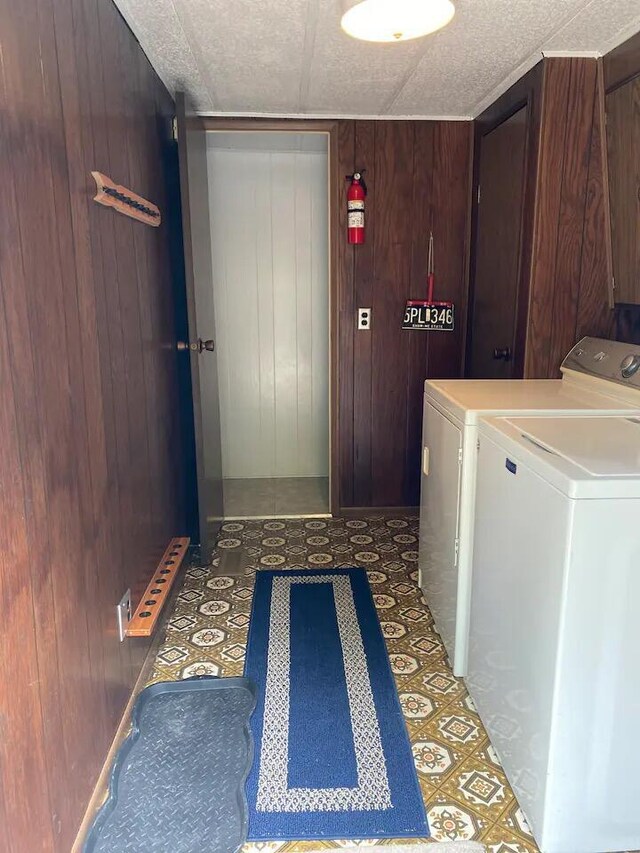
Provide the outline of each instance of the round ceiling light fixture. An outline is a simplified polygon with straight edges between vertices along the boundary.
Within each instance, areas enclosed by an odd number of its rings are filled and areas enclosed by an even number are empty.
[[[454,16],[455,8],[451,0],[356,0],[346,1],[346,9],[341,20],[341,26],[347,34],[357,39],[375,42],[400,42],[422,37],[438,30],[447,25]]]

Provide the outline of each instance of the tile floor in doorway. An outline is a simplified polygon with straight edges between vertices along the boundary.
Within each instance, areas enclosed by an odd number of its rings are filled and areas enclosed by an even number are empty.
[[[257,517],[266,518],[276,516],[307,516],[329,514],[329,482],[327,477],[299,477],[291,478],[276,478],[244,479],[227,479],[223,480],[224,506],[224,513],[227,518],[242,517]]]
[[[537,853],[537,848],[462,681],[452,675],[438,634],[417,583],[417,517],[371,517],[360,520],[332,519],[260,520],[226,522],[211,567],[189,567],[154,664],[151,681],[175,679],[201,674],[232,675],[242,674],[255,570],[260,568],[337,567],[361,566],[367,568],[400,695],[433,837],[437,841],[472,839],[483,842],[491,853]],[[223,549],[245,547],[250,565],[242,577],[224,577],[216,569]],[[280,842],[246,845],[244,853],[266,853],[340,847],[346,842]]]

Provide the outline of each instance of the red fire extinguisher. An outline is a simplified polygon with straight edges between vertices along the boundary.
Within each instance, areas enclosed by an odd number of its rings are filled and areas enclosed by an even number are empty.
[[[364,169],[351,175],[346,176],[346,180],[351,182],[347,192],[348,226],[348,242],[351,244],[363,244],[365,241],[365,199],[367,190],[363,178]]]

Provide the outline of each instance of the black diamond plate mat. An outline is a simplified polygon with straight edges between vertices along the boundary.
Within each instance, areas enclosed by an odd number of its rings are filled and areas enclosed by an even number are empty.
[[[204,678],[152,684],[141,692],[134,706],[132,733],[119,750],[112,772],[109,797],[97,815],[83,848],[85,853],[201,853],[208,850],[217,853],[236,853],[245,841],[248,820],[244,786],[253,758],[253,746],[248,722],[255,705],[255,688],[247,678]]]

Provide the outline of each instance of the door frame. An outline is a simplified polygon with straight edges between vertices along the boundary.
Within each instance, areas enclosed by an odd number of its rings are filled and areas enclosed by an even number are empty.
[[[512,378],[522,378],[524,374],[530,291],[536,189],[542,112],[543,64],[542,60],[474,120],[474,145],[472,185],[472,207],[469,274],[468,313],[464,370],[470,357],[475,293],[476,261],[479,209],[478,196],[481,149],[484,138],[523,107],[527,107],[523,200],[520,233],[520,253],[515,314],[516,318],[514,338],[512,345],[514,356]]]
[[[338,307],[340,303],[341,285],[339,263],[339,250],[341,234],[345,240],[341,220],[341,195],[339,190],[346,182],[340,179],[338,145],[339,119],[301,119],[225,118],[200,115],[205,131],[317,133],[328,135],[328,209],[329,279],[328,286],[329,310],[329,510],[332,515],[338,515],[340,511],[339,486],[340,482],[339,413],[339,362]]]

